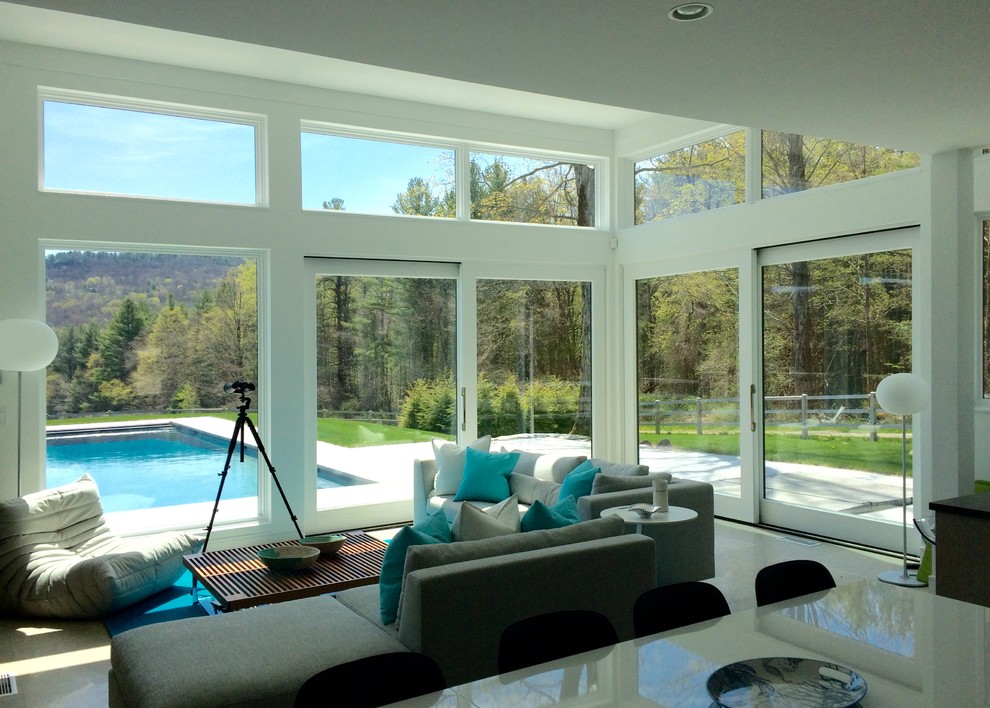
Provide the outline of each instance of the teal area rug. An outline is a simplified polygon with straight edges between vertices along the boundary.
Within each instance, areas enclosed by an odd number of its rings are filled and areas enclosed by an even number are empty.
[[[142,601],[103,618],[104,623],[111,637],[128,630],[145,625],[192,617],[206,616],[206,611],[199,603],[194,601],[192,594],[192,577],[187,570],[172,586]],[[196,590],[202,595],[206,591],[199,585]]]

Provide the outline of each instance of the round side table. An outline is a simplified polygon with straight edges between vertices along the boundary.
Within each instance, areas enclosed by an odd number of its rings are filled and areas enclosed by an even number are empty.
[[[628,524],[635,524],[637,533],[642,533],[644,525],[650,525],[685,522],[695,519],[698,515],[695,510],[683,507],[669,506],[667,512],[656,512],[650,516],[644,517],[637,513],[630,510],[628,506],[609,507],[602,511],[600,516],[615,515],[619,516]]]

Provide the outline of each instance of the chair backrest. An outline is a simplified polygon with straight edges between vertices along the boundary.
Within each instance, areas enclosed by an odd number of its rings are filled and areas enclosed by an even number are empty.
[[[730,608],[722,592],[713,585],[698,581],[692,581],[653,588],[643,593],[637,600],[634,607],[634,622],[635,634],[637,638],[725,616],[730,614]]]
[[[320,672],[305,681],[298,693],[294,705],[298,708],[310,708],[329,706],[347,706],[351,708],[371,708],[401,701],[411,701],[405,705],[420,705],[420,702],[409,700],[419,697],[423,706],[433,706],[446,686],[446,681],[436,662],[426,655],[415,652],[395,652],[366,657],[334,666]]]
[[[777,563],[763,568],[758,573],[755,580],[755,590],[758,607],[811,593],[837,587],[829,570],[819,562],[805,559],[799,559]]]
[[[537,615],[515,622],[503,631],[499,642],[498,659],[499,673],[505,673],[612,645],[618,642],[617,633],[608,618],[597,612],[586,610],[564,610]]]

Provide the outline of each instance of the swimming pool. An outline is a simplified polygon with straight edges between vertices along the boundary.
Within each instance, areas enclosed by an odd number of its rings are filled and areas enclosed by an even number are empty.
[[[54,433],[47,434],[47,487],[53,487],[76,480],[85,472],[97,481],[105,511],[111,512],[215,501],[230,440],[182,426],[161,425]],[[257,496],[257,449],[244,445],[244,463],[240,462],[240,446],[234,451],[221,498],[225,500]],[[368,483],[363,479],[320,466],[317,471],[317,488],[339,487]]]

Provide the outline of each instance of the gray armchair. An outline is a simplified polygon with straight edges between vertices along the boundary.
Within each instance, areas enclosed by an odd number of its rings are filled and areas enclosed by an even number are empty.
[[[669,504],[694,509],[698,514],[697,518],[688,522],[644,526],[643,533],[656,541],[657,586],[682,582],[704,580],[715,576],[714,532],[714,500],[713,487],[708,483],[674,478],[668,484]],[[589,495],[578,499],[578,508],[582,519],[597,519],[605,508],[652,501],[652,486],[643,488]],[[636,533],[635,525],[626,524],[626,533]]]

